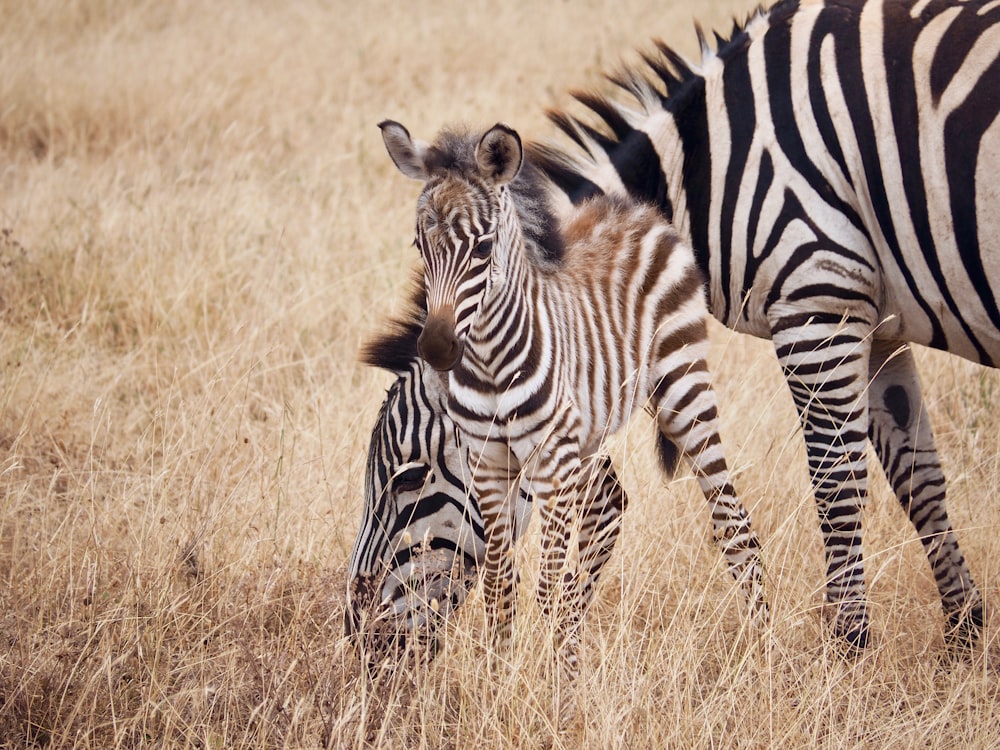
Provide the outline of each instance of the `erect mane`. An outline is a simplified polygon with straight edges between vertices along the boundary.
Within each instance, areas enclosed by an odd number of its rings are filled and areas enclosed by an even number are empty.
[[[749,13],[744,22],[734,18],[732,27],[728,34],[713,31],[714,47],[701,26],[696,21],[695,28],[701,54],[700,65],[694,65],[659,38],[652,41],[657,53],[642,53],[642,59],[663,85],[665,92],[663,104],[669,109],[669,98],[679,95],[686,85],[702,76],[702,70],[708,61],[716,59],[726,62],[745,50],[749,43],[751,29],[758,24],[779,22],[786,19],[798,9],[799,0],[781,0],[770,7],[760,5]],[[624,80],[621,74],[613,74],[608,77],[615,84],[627,89],[631,72],[626,68]]]
[[[509,184],[519,218],[529,259],[537,265],[546,266],[557,265],[562,261],[564,253],[562,237],[559,230],[559,223],[550,200],[552,184],[545,174],[532,162],[530,145],[526,150],[524,162],[517,176]],[[424,165],[431,174],[445,175],[450,174],[469,179],[480,172],[475,154],[481,135],[459,127],[443,130],[428,148],[424,157]]]
[[[411,274],[409,298],[402,313],[387,322],[384,331],[368,341],[361,348],[360,359],[363,364],[401,374],[409,370],[414,360],[418,359],[417,340],[423,328],[427,310],[426,297],[422,273],[415,269]]]
[[[630,164],[654,174],[660,166],[645,160],[629,160],[627,153],[639,122],[659,110],[671,111],[703,87],[703,71],[707,63],[717,59],[724,63],[745,52],[756,24],[774,24],[786,21],[799,8],[799,0],[781,0],[771,7],[759,6],[741,22],[736,18],[728,35],[713,31],[714,48],[701,27],[694,24],[701,52],[700,64],[692,63],[660,39],[653,39],[653,51],[640,52],[642,63],[635,65],[622,65],[618,71],[608,74],[606,78],[633,101],[628,105],[609,94],[595,91],[573,91],[570,95],[596,116],[597,124],[591,124],[576,116],[557,109],[548,110],[548,118],[584,153],[568,151],[560,145],[532,144],[528,146],[528,155],[534,165],[575,202],[612,189],[614,185],[596,184],[589,178],[602,173],[601,167],[608,162]],[[638,184],[649,184],[643,180],[635,179]]]

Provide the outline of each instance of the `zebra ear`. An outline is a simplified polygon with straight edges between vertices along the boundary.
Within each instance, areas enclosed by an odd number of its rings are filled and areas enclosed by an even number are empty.
[[[483,135],[476,149],[476,160],[483,175],[498,185],[506,184],[517,176],[523,160],[523,147],[518,133],[506,125],[498,123]]]
[[[379,123],[384,143],[390,157],[399,170],[406,176],[416,180],[426,181],[429,176],[424,163],[424,156],[427,148],[426,144],[420,141],[414,141],[405,127],[399,123],[391,120],[385,120]]]

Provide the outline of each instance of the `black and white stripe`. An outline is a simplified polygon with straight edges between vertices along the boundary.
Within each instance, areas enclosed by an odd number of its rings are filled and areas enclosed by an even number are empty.
[[[460,606],[477,580],[486,545],[481,512],[469,486],[468,452],[446,410],[447,389],[440,376],[417,356],[416,343],[424,322],[426,302],[419,278],[408,310],[365,346],[361,358],[366,364],[390,371],[397,377],[389,388],[372,430],[366,465],[365,497],[361,523],[349,563],[345,630],[358,638],[369,657],[375,661],[399,650],[412,637],[436,645],[444,621]],[[588,495],[579,532],[578,555],[583,572],[581,598],[583,609],[589,606],[595,587],[616,543],[627,498],[608,460]],[[521,489],[517,501],[515,539],[524,535],[530,517],[532,497]]]
[[[514,607],[514,493],[523,482],[535,496],[541,522],[540,603],[553,624],[556,645],[567,680],[575,677],[577,632],[582,618],[580,572],[568,554],[573,531],[585,514],[586,495],[607,462],[602,445],[642,406],[654,416],[662,446],[669,445],[690,463],[710,508],[715,536],[755,615],[766,616],[758,540],[731,483],[719,433],[717,409],[707,367],[706,307],[702,280],[691,251],[651,205],[598,197],[556,221],[561,254],[532,251],[533,234],[524,231],[521,215],[546,212],[545,200],[533,204],[523,198],[534,175],[516,132],[499,123],[481,136],[446,134],[430,145],[414,140],[402,125],[387,120],[380,125],[388,152],[402,173],[425,184],[417,203],[416,244],[422,256],[428,311],[418,342],[419,356],[448,378],[448,411],[469,448],[472,486],[482,512],[486,544],[482,576],[489,634],[500,650],[509,643]],[[558,258],[551,264],[539,262],[539,257]]]
[[[992,367],[1000,363],[1000,181],[1000,2],[942,0],[785,0],[754,16],[711,49],[703,37],[701,65],[694,67],[664,45],[645,59],[648,67],[624,69],[612,79],[631,97],[625,102],[594,94],[577,95],[599,122],[596,126],[564,113],[553,113],[554,122],[586,153],[551,146],[538,149],[533,157],[575,202],[601,191],[655,201],[692,244],[698,264],[708,279],[710,311],[728,327],[772,340],[801,418],[826,551],[829,600],[837,605],[836,631],[854,645],[864,646],[868,636],[862,552],[862,508],[867,491],[866,443],[870,438],[890,482],[924,544],[955,639],[968,643],[983,622],[982,600],[968,570],[945,508],[945,485],[908,342],[935,347]]]

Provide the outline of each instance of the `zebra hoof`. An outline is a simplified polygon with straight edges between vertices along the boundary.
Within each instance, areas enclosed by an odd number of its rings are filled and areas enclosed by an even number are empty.
[[[857,656],[866,651],[870,643],[869,628],[867,622],[859,624],[855,622],[849,627],[843,626],[839,626],[835,634],[837,642],[841,645],[845,656],[851,657]]]
[[[956,651],[969,651],[977,642],[985,622],[985,611],[981,602],[971,607],[952,612],[948,616],[948,626],[945,632],[945,642],[949,649]]]

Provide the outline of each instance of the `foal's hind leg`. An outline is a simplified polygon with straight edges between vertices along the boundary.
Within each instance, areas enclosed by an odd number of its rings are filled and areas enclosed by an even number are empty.
[[[653,393],[653,400],[658,427],[662,436],[660,455],[665,470],[670,474],[676,454],[669,449],[672,445],[688,460],[711,509],[715,541],[720,545],[732,573],[743,588],[753,619],[766,620],[768,616],[764,592],[763,567],[760,559],[758,538],[751,527],[749,515],[738,499],[731,481],[720,436],[716,396],[712,388],[704,355],[707,344],[700,342],[689,346],[682,351],[690,357],[684,366],[674,368],[661,378]]]
[[[589,607],[598,581],[606,563],[613,551],[621,531],[622,515],[627,505],[628,499],[618,479],[609,456],[591,458],[596,463],[592,479],[583,489],[581,497],[583,504],[580,511],[578,548],[579,560],[578,588],[575,600],[582,617]]]
[[[870,370],[872,380],[869,393],[870,437],[888,479],[900,503],[912,522],[923,545],[940,594],[944,611],[949,621],[948,640],[964,647],[976,640],[984,620],[982,599],[968,569],[946,510],[946,482],[940,465],[911,350],[899,342],[875,341],[872,348]]]
[[[576,513],[571,506],[566,506],[566,541],[570,542],[570,530],[575,528],[577,539],[577,560],[568,559],[563,576],[550,576],[550,584],[541,579],[538,594],[539,603],[546,616],[554,618],[560,650],[559,656],[564,677],[571,683],[578,674],[577,658],[580,629],[604,567],[614,549],[621,530],[621,517],[628,500],[614,470],[610,457],[600,456],[586,459],[578,487]],[[572,557],[567,549],[567,558]]]

